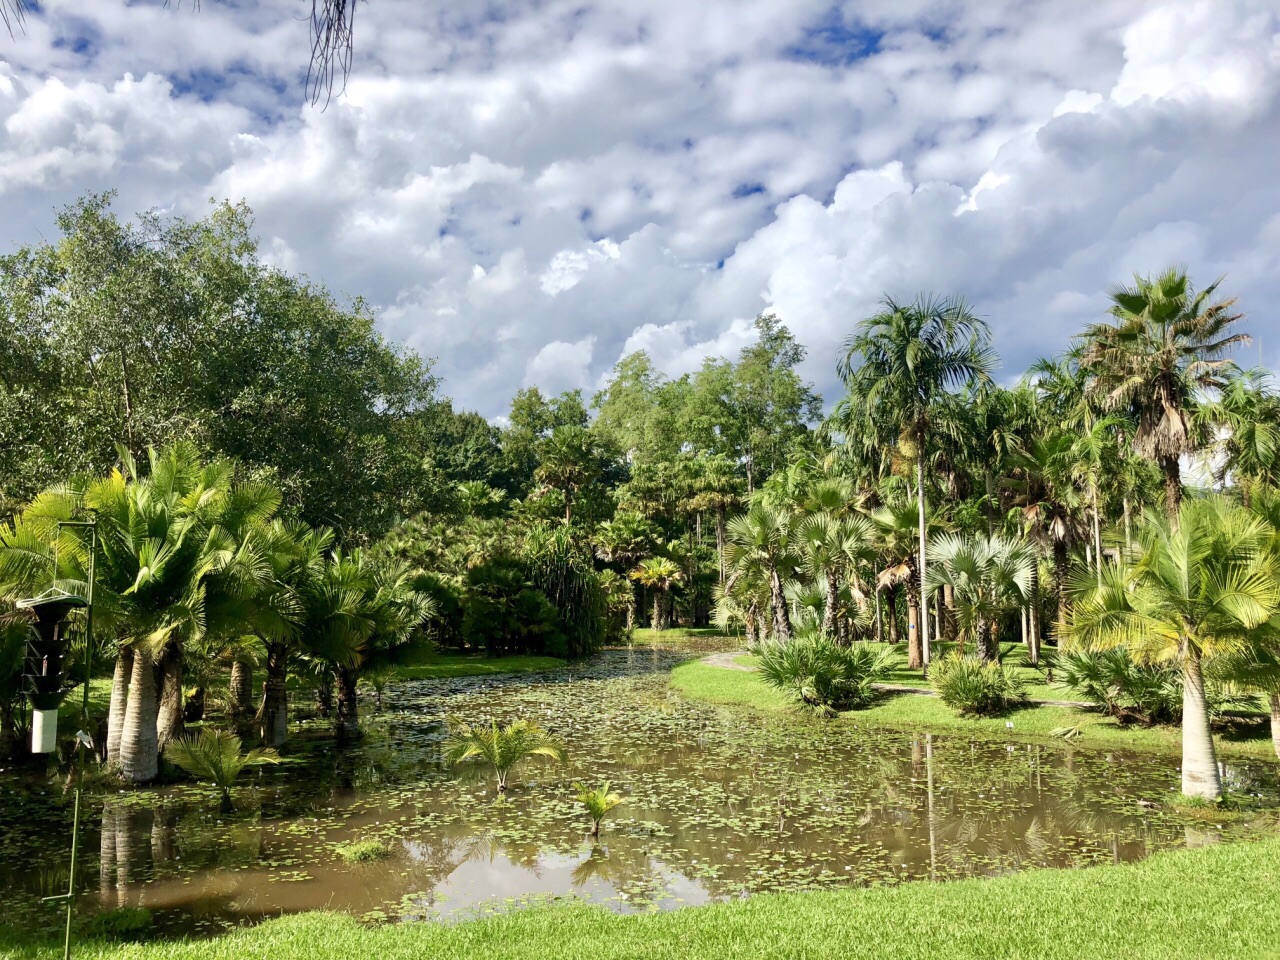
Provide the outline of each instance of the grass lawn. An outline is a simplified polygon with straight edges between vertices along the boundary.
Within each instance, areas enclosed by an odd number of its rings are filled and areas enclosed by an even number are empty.
[[[888,694],[871,707],[842,714],[839,721],[858,726],[929,730],[938,733],[984,734],[1003,739],[1048,740],[1053,729],[1079,726],[1080,734],[1071,742],[1084,747],[1106,749],[1116,748],[1179,754],[1181,747],[1180,731],[1176,728],[1123,726],[1100,714],[1068,707],[1046,706],[1025,707],[999,718],[962,718],[935,697],[906,694]],[[791,697],[764,684],[757,674],[715,666],[695,661],[674,668],[671,685],[685,696],[710,703],[750,708],[768,712],[781,712],[799,709]],[[1221,755],[1276,759],[1267,724],[1260,723],[1244,733],[1215,738]]]
[[[1280,945],[1280,839],[1269,839],[1162,854],[1138,864],[1075,870],[1040,870],[993,879],[975,879],[944,884],[910,883],[898,887],[757,896],[745,901],[655,914],[619,917],[602,908],[582,906],[536,908],[454,925],[429,923],[365,926],[346,916],[313,912],[280,919],[210,940],[76,945],[75,956],[100,960],[325,960],[365,956],[388,960],[543,960],[763,958],[901,960],[989,958],[1156,960],[1277,957]],[[37,948],[0,935],[0,953],[22,960],[55,956],[54,947]]]
[[[493,657],[480,653],[422,650],[415,652],[409,661],[394,668],[393,680],[413,680],[478,676],[541,671],[563,666],[566,661],[555,657],[524,655]]]
[[[685,627],[672,627],[661,631],[648,628],[636,628],[633,633],[633,641],[636,645],[653,647],[676,646],[698,648],[706,646],[724,650],[730,650],[742,646],[745,642],[742,638],[727,634],[714,627],[695,628]]]

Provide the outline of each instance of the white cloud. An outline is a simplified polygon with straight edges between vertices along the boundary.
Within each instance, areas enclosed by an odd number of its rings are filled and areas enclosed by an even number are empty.
[[[677,0],[469,4],[375,0],[362,7],[356,73],[346,93],[321,112],[300,105],[306,31],[277,0],[166,10],[159,4],[45,0],[0,64],[0,190],[11,244],[50,235],[52,209],[86,191],[119,187],[123,212],[156,206],[200,216],[210,195],[250,201],[268,259],[380,305],[383,330],[437,360],[447,389],[463,405],[500,415],[517,384],[593,388],[622,352],[646,348],[671,375],[695,369],[705,354],[732,356],[749,340],[753,315],[775,308],[811,351],[806,372],[827,395],[835,393],[834,360],[843,339],[884,293],[907,297],[922,289],[965,294],[992,324],[1010,376],[1102,313],[1106,284],[1179,258],[1204,282],[1223,273],[1261,332],[1280,293],[1280,187],[1272,172],[1280,147],[1280,21],[1265,0],[1098,0],[1065,6],[1048,0],[963,3]]]

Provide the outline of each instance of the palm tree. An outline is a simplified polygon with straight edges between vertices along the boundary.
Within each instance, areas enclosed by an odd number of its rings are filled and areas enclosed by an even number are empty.
[[[228,732],[205,728],[197,735],[182,736],[171,742],[165,754],[166,758],[197,779],[213,783],[220,791],[220,809],[224,814],[232,811],[231,787],[241,772],[249,767],[279,763],[279,758],[275,751],[268,748],[243,752],[241,738]]]
[[[518,763],[537,757],[544,757],[560,763],[566,762],[567,754],[561,742],[534,723],[520,719],[502,727],[493,720],[490,729],[472,726],[456,718],[449,718],[449,735],[444,744],[445,758],[451,764],[457,764],[474,757],[479,757],[493,766],[499,795],[507,793],[510,772]]]
[[[322,662],[322,668],[331,671],[336,689],[336,721],[339,734],[350,739],[359,735],[357,688],[360,671],[378,665],[379,659],[408,640],[413,630],[434,612],[430,598],[413,590],[410,568],[393,561],[382,564],[374,563],[359,549],[346,554],[336,549],[305,591],[307,656]]]
[[[920,626],[923,605],[918,569],[919,556],[917,540],[919,511],[916,502],[901,499],[872,511],[871,518],[875,526],[880,567],[877,577],[877,589],[896,590],[901,586],[906,590],[908,633],[908,669],[919,669],[926,666]],[[930,532],[936,532],[936,524],[929,517],[926,529]]]
[[[873,563],[875,555],[872,525],[866,518],[840,518],[825,511],[804,517],[798,524],[796,534],[803,553],[805,571],[816,581],[824,582],[826,589],[821,631],[827,638],[835,638],[838,632],[837,615],[842,587],[857,582],[857,571]]]
[[[773,639],[784,642],[789,641],[793,633],[782,581],[793,576],[802,563],[793,534],[790,516],[785,509],[769,505],[758,497],[747,512],[731,519],[727,527],[727,561],[731,572],[725,588],[731,592],[734,579],[757,571],[769,584]]]
[[[998,659],[998,641],[994,631],[1003,615],[1026,604],[1033,583],[1032,570],[1036,560],[1034,553],[1026,543],[1008,540],[998,536],[968,538],[946,533],[931,541],[931,550],[935,561],[929,572],[929,586],[935,590],[945,585],[952,587],[962,636],[975,638],[981,658],[990,662]]]
[[[1015,504],[1020,509],[1023,528],[1030,541],[1052,558],[1057,609],[1055,640],[1060,643],[1068,605],[1067,583],[1071,548],[1082,535],[1084,525],[1081,516],[1083,501],[1073,473],[1077,463],[1072,454],[1075,440],[1068,431],[1052,429],[1032,439],[1014,459],[1012,475],[1005,481],[1013,491]],[[1031,633],[1033,655],[1038,651],[1038,629],[1033,621]]]
[[[1220,499],[1184,501],[1176,521],[1148,515],[1140,536],[1141,553],[1131,568],[1109,571],[1102,588],[1074,605],[1069,626],[1073,635],[1086,645],[1104,649],[1123,645],[1136,659],[1177,662],[1183,677],[1182,760],[1182,791],[1189,796],[1217,800],[1222,789],[1209,722],[1202,666],[1205,657],[1240,654],[1266,640],[1265,627],[1280,606],[1276,559],[1267,527],[1249,512]]]
[[[1081,364],[1093,380],[1089,387],[1112,410],[1122,411],[1136,423],[1134,447],[1138,454],[1157,463],[1164,474],[1166,514],[1172,523],[1177,521],[1182,494],[1180,458],[1201,448],[1204,434],[1196,428],[1196,411],[1202,391],[1223,388],[1236,365],[1224,357],[1234,346],[1250,342],[1248,335],[1228,332],[1244,315],[1233,311],[1235,299],[1213,300],[1221,278],[1197,293],[1193,290],[1185,269],[1175,266],[1152,278],[1135,276],[1134,286],[1114,286],[1110,292],[1114,322],[1093,325],[1084,333],[1087,346]]]
[[[917,570],[920,594],[924,594],[927,569],[926,503],[923,468],[928,454],[931,420],[938,412],[939,397],[951,389],[966,385],[974,389],[989,384],[995,357],[989,347],[990,331],[962,299],[921,296],[910,304],[900,304],[886,296],[881,312],[863,321],[845,345],[846,352],[836,368],[850,395],[850,419],[865,421],[878,436],[881,447],[895,447],[915,464],[918,517],[918,549]],[[921,606],[919,620],[924,667],[929,658],[929,627],[927,611]]]
[[[680,582],[683,577],[679,565],[667,557],[652,557],[642,561],[630,572],[629,577],[653,592],[652,628],[656,630],[664,630],[668,624],[668,606],[667,597],[672,586]]]
[[[1221,459],[1215,475],[1218,482],[1223,483],[1230,479],[1240,489],[1245,505],[1250,507],[1253,489],[1280,485],[1280,396],[1271,389],[1273,378],[1264,370],[1250,370],[1231,378],[1222,389],[1216,402],[1204,409],[1210,425],[1220,424],[1226,428],[1226,434],[1218,443]]]
[[[586,810],[592,821],[591,838],[598,838],[602,820],[611,810],[625,802],[625,798],[615,792],[611,792],[611,784],[606,780],[601,787],[589,789],[580,782],[572,784],[577,792],[577,800]]]
[[[597,527],[595,538],[596,555],[604,562],[617,564],[623,572],[629,570],[653,552],[654,545],[654,532],[646,520],[635,512],[618,512],[611,520],[603,522]],[[633,588],[630,604],[628,608],[626,625],[628,630],[634,629],[636,612],[636,601]]]

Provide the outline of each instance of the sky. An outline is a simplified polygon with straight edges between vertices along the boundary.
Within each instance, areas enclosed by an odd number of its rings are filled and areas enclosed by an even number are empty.
[[[344,92],[321,110],[304,99],[310,0],[133,0],[38,0],[14,40],[0,33],[0,253],[54,235],[54,211],[87,192],[116,189],[120,214],[150,209],[203,217],[212,198],[248,201],[267,261],[375,305],[383,333],[431,358],[456,404],[498,418],[519,386],[596,391],[621,356],[642,348],[671,377],[698,368],[704,356],[733,356],[751,340],[755,315],[775,311],[810,352],[802,371],[831,404],[841,393],[834,366],[843,342],[884,295],[959,294],[991,325],[1005,383],[1106,313],[1108,285],[1182,262],[1200,287],[1225,274],[1221,290],[1237,297],[1255,341],[1240,362],[1280,366],[1280,0],[693,0],[370,0],[356,9],[354,69]]]

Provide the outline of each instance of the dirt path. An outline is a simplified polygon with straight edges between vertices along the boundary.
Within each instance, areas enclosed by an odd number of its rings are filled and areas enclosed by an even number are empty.
[[[750,672],[754,672],[756,668],[736,662],[736,658],[747,655],[749,651],[741,650],[713,654],[703,658],[701,662],[714,667]],[[908,686],[896,684],[873,684],[874,689],[884,692],[936,696],[937,692],[933,688]],[[1027,702],[1039,706],[1073,707],[1083,709],[1093,709],[1094,705],[1087,702],[1078,701],[1029,698]]]

